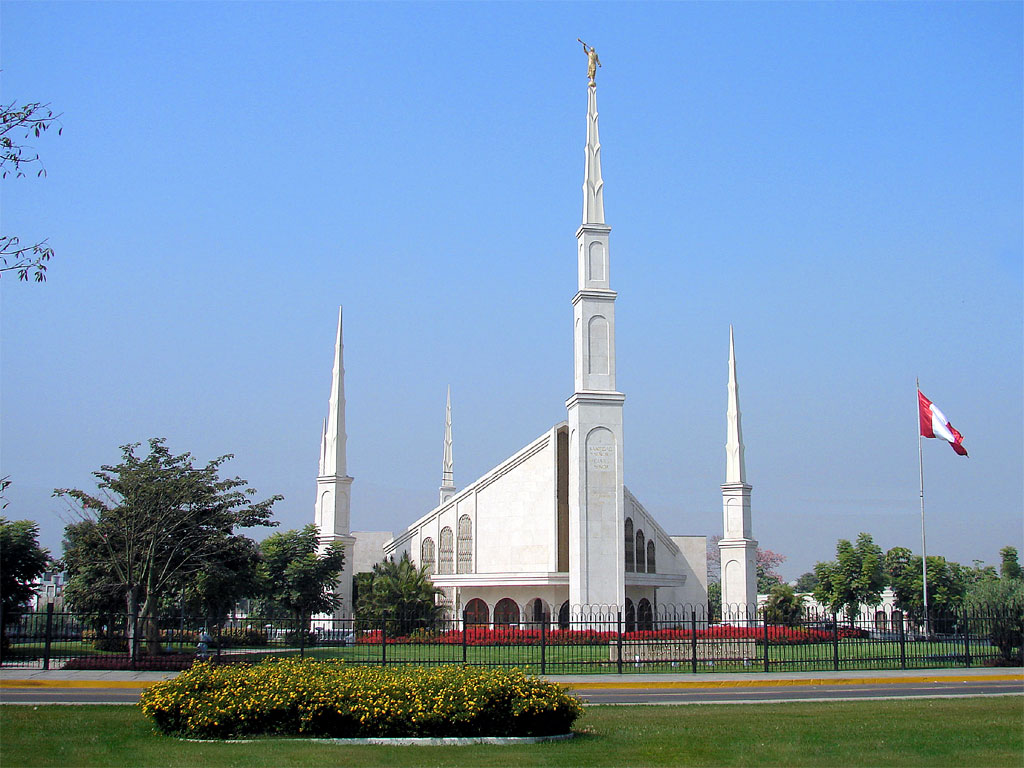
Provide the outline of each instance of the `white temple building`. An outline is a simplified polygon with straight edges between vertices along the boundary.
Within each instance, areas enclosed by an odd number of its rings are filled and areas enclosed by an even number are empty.
[[[622,613],[627,622],[643,627],[657,614],[674,606],[707,604],[706,537],[702,535],[670,535],[624,484],[623,394],[616,389],[615,293],[610,284],[609,226],[605,223],[596,88],[591,80],[588,93],[582,221],[576,233],[578,280],[573,306],[574,391],[566,402],[566,417],[479,478],[459,489],[454,482],[450,389],[447,400],[439,503],[398,533],[350,531],[350,478],[347,474],[342,319],[339,315],[329,413],[322,434],[315,517],[323,542],[341,541],[348,554],[340,587],[342,615],[351,615],[353,575],[370,570],[375,562],[408,554],[415,563],[425,566],[453,612],[465,610],[471,621],[505,626],[536,622],[564,623],[571,616]],[[727,470],[724,486],[724,537],[721,541],[724,598],[731,602],[753,602],[756,598],[750,518],[750,486],[746,484],[732,336],[730,328]]]

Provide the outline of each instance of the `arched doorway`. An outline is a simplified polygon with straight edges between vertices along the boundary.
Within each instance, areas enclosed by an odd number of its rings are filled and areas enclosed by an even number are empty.
[[[653,630],[653,611],[651,603],[648,599],[644,598],[638,602],[637,617],[637,623],[639,631],[649,631]]]
[[[630,633],[636,631],[636,612],[635,607],[631,599],[626,598],[625,603],[625,632]]]
[[[467,605],[465,611],[465,616],[467,625],[482,625],[486,626],[489,622],[489,610],[487,604],[482,600],[478,598],[473,598]]]
[[[558,615],[558,627],[562,630],[568,630],[570,626],[570,610],[569,601],[564,601],[560,608]]]
[[[531,624],[538,628],[542,624],[550,624],[550,609],[545,601],[538,597],[532,600],[527,606],[526,614]]]
[[[496,605],[494,611],[494,623],[495,627],[504,626],[509,627],[518,625],[520,621],[520,611],[518,606],[515,601],[510,598],[502,598]]]

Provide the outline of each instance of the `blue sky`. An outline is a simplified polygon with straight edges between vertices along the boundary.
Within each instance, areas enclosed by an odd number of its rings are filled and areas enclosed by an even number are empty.
[[[49,494],[55,486],[90,487],[91,471],[118,458],[118,445],[158,436],[202,459],[234,452],[230,468],[264,494],[284,493],[276,515],[285,528],[311,522],[321,420],[326,414],[336,307],[344,304],[353,528],[398,531],[434,504],[440,478],[445,386],[453,387],[455,482],[463,486],[563,418],[571,388],[571,299],[575,291],[575,234],[580,218],[587,80],[577,36],[598,47],[602,151],[617,320],[618,385],[625,394],[626,483],[672,534],[720,534],[729,323],[735,328],[755,537],[789,558],[782,571],[790,579],[833,555],[836,539],[868,530],[882,546],[920,547],[915,379],[965,436],[972,459],[961,459],[937,440],[924,444],[929,551],[962,561],[996,561],[1001,545],[1024,546],[1022,483],[1022,5],[1018,3],[689,3],[663,4],[4,3],[0,9],[3,101],[44,100],[62,113],[63,135],[34,139],[49,176],[2,182],[2,232],[50,242],[56,252],[46,285],[0,283],[2,472],[12,478],[7,516],[36,519],[54,551],[68,513]]]

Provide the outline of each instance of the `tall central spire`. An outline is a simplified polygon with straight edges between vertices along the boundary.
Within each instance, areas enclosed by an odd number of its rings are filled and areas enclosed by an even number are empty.
[[[746,476],[741,424],[741,416],[739,402],[733,329],[730,324],[729,355],[728,401],[727,410],[727,437],[726,450],[727,456],[726,483],[746,483]]]
[[[595,84],[591,83],[588,87],[588,107],[585,156],[585,167],[583,187],[583,224],[604,224],[603,183],[601,168],[600,142],[598,124],[598,115]]]
[[[583,200],[583,221],[577,232],[578,291],[573,299],[574,355],[574,394],[566,401],[569,436],[569,544],[568,548],[569,602],[574,611],[601,612],[602,607],[625,605],[624,556],[624,508],[622,408],[625,396],[616,390],[615,322],[614,306],[617,293],[610,288],[609,226],[605,224],[596,89],[592,79],[594,62],[589,73]]]

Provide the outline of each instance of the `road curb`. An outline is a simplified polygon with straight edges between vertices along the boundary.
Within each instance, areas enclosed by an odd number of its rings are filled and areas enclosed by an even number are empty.
[[[9,679],[0,681],[0,689],[7,688],[22,689],[45,688],[77,688],[98,689],[102,688],[121,689],[133,689],[148,688],[165,680],[111,681],[85,680],[47,680],[25,679]]]

